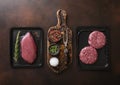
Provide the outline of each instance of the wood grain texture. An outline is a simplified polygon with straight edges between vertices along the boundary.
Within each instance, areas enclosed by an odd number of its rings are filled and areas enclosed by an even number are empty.
[[[0,0],[0,63],[1,61],[0,68],[0,85],[119,85],[120,83],[120,58],[119,54],[120,42],[119,36],[120,36],[120,2],[119,0]],[[77,26],[90,26],[88,25],[108,26],[111,30],[111,54],[112,70],[111,72],[97,71],[80,71],[77,63],[76,52],[76,46],[77,46],[75,41],[76,37],[75,31]],[[30,27],[42,27],[44,31],[44,52],[45,62],[43,67],[42,68],[32,69],[15,69],[11,68],[10,63],[9,44],[9,40],[10,28],[13,27],[17,27],[15,26]],[[50,26],[52,26],[56,25],[57,20],[55,16],[56,11],[61,8],[66,10],[69,16],[68,25],[72,28],[73,32],[73,40],[74,38],[73,45],[73,63],[70,68],[63,73],[59,75],[56,75],[50,71],[46,63],[46,46],[47,30],[48,30]]]
[[[71,65],[73,57],[72,54],[73,53],[72,50],[72,39],[73,41],[72,36],[72,31],[69,27],[68,30],[68,42],[67,46],[68,52],[66,57],[64,53],[65,47],[65,46],[63,42],[63,34],[64,32],[62,27],[60,28],[58,28],[55,26],[52,27],[50,27],[48,31],[47,38],[47,63],[49,67],[52,71],[56,73],[60,73],[67,69],[67,67],[68,69],[70,65]],[[59,30],[62,36],[61,40],[56,43],[50,42],[49,39],[49,35],[50,37],[49,32],[52,30],[57,30],[55,29]],[[52,45],[55,44],[59,46],[60,51],[58,55],[54,56],[52,56],[49,52],[49,47]],[[49,60],[53,57],[57,57],[59,61],[59,65],[56,67],[52,67],[49,62],[51,61]]]

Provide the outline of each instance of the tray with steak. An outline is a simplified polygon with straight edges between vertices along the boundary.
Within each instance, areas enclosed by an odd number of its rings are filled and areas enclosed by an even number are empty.
[[[60,9],[60,10],[57,11],[57,15],[58,23],[57,25],[49,28],[47,35],[47,63],[49,67],[53,72],[58,73],[62,72],[63,71],[67,68],[68,68],[72,61],[72,30],[69,28],[68,27],[66,23],[66,17],[67,15],[65,10]]]
[[[81,26],[77,28],[77,55],[78,63],[80,67],[81,70],[110,70],[110,30],[106,27],[89,26],[88,26]]]
[[[35,27],[15,27],[11,29],[10,36],[10,49],[11,61],[11,65],[14,67],[38,67],[42,66],[43,62],[43,30],[41,28]]]

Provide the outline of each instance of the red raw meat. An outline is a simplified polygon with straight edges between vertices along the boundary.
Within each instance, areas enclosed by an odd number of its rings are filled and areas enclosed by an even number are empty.
[[[89,35],[88,42],[92,47],[93,47],[97,49],[101,48],[105,45],[106,41],[106,37],[105,36],[102,32],[98,31],[94,31]]]
[[[24,37],[23,35],[23,37],[20,43],[21,43],[21,53],[22,57],[25,61],[29,63],[33,63],[36,58],[36,53],[37,49],[35,48],[37,48],[34,40],[31,34],[29,33],[31,32],[27,32],[25,35]]]
[[[90,46],[86,46],[88,47],[84,47],[80,52],[79,57],[82,62],[86,64],[91,64],[95,63],[98,57],[97,58],[98,55],[96,49]]]

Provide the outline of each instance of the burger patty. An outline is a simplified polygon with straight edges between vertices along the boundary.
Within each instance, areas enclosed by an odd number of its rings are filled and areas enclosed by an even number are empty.
[[[88,40],[88,43],[93,47],[97,49],[101,48],[105,45],[106,41],[106,37],[105,36],[102,32],[98,31],[92,31],[94,32],[90,33]]]
[[[80,59],[82,63],[87,64],[91,64],[95,63],[98,57],[97,58],[98,55],[96,49],[90,46],[86,46],[88,47],[85,47],[80,51],[79,58]]]

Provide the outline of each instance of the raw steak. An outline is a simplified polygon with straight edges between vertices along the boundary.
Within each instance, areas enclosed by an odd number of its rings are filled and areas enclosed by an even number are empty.
[[[86,46],[88,47],[84,47],[80,52],[79,57],[82,62],[86,64],[91,64],[95,63],[98,57],[97,58],[98,55],[96,49],[90,46]]]
[[[35,42],[31,34],[29,33],[31,32],[27,32],[25,35],[24,37],[23,35],[23,37],[20,43],[21,43],[21,55],[24,60],[29,63],[33,63],[36,58],[36,51],[37,51]]]
[[[98,31],[92,31],[94,32],[90,33],[88,40],[88,43],[93,47],[97,49],[101,48],[105,45],[106,41],[106,37],[105,36],[102,32]]]

